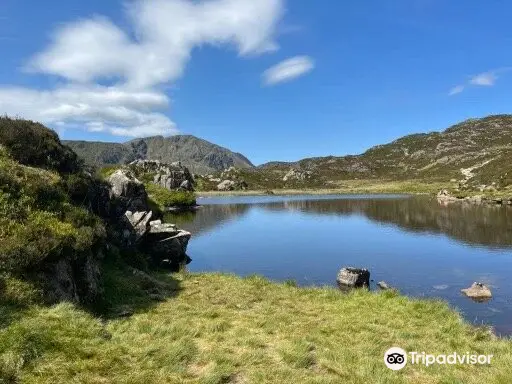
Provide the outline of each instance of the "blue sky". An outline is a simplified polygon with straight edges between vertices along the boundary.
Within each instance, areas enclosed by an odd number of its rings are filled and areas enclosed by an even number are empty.
[[[183,133],[195,135],[244,154],[257,164],[273,160],[295,160],[313,156],[353,154],[410,133],[441,130],[463,119],[511,111],[508,98],[512,83],[512,28],[509,21],[512,5],[507,2],[420,0],[369,1],[258,0],[211,0],[206,2],[181,0],[140,0],[124,2],[113,0],[27,2],[16,0],[3,0],[0,4],[0,112],[38,120],[55,129],[66,139],[125,141],[138,136]]]

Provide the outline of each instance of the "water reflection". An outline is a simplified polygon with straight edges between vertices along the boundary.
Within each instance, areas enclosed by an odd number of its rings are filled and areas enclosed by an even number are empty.
[[[361,215],[375,222],[395,225],[406,231],[436,233],[443,234],[468,244],[501,248],[512,247],[512,208],[507,206],[486,206],[470,204],[451,204],[447,206],[438,203],[436,199],[425,197],[402,197],[374,199],[366,197],[360,198],[301,199],[294,197],[279,201],[262,202],[257,199],[252,203],[242,204],[238,203],[230,204],[226,198],[226,205],[217,204],[218,200],[214,200],[215,204],[208,204],[208,199],[203,199],[205,204],[198,212],[190,213],[186,216],[172,215],[167,219],[173,221],[196,235],[212,230],[240,216],[246,215],[250,209],[258,208],[276,212],[283,211],[295,211],[307,214],[318,215],[341,216]],[[237,201],[236,197],[230,200]]]
[[[175,223],[179,227],[185,229],[190,232],[195,236],[209,232],[236,219],[246,214],[251,208],[251,206],[246,204],[231,204],[229,205],[203,205],[199,210],[191,212],[175,213],[169,213],[165,215],[165,221]]]

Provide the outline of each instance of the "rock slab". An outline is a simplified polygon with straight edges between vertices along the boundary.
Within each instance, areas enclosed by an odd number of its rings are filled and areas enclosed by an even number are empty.
[[[337,283],[340,288],[369,288],[370,284],[370,272],[366,269],[350,267],[347,267],[340,270],[337,276]]]

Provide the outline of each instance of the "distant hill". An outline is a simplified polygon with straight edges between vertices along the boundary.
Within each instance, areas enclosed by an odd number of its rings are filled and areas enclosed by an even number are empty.
[[[101,166],[128,163],[137,159],[145,159],[158,160],[169,163],[179,161],[193,172],[205,174],[223,170],[233,166],[239,168],[253,168],[253,164],[244,156],[199,138],[189,135],[176,135],[178,136],[165,137],[159,136],[133,140],[126,143],[113,143],[78,141],[63,141],[90,165]]]
[[[233,166],[242,170],[238,176],[248,182],[250,189],[282,188],[287,187],[335,187],[345,180],[357,179],[396,180],[418,179],[428,181],[447,181],[454,179],[472,185],[496,183],[500,187],[512,185],[512,115],[495,115],[482,118],[466,120],[441,132],[422,133],[405,136],[390,143],[374,147],[362,154],[339,157],[333,156],[310,158],[294,162],[272,162],[256,167],[244,156],[193,136],[154,137],[134,140],[123,144],[71,141],[64,142],[89,164],[102,165],[127,163],[137,159],[154,159],[166,162],[181,161],[195,173],[214,174],[216,178],[225,176],[219,172]],[[290,169],[307,172],[308,176],[302,179],[293,177],[283,180]]]
[[[490,183],[494,181],[503,186],[512,184],[512,115],[496,115],[477,119],[466,120],[449,128],[442,132],[437,132],[409,135],[387,144],[374,147],[360,155],[339,157],[334,156],[304,159],[293,163],[273,162],[259,166],[257,170],[261,172],[283,175],[292,168],[312,171],[317,183],[327,184],[340,180],[359,178],[360,179],[384,179],[401,180],[410,179],[443,180],[457,179],[475,183]]]

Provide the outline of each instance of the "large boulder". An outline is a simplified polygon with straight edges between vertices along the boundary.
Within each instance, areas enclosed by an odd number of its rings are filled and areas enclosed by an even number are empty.
[[[119,216],[128,211],[136,212],[137,211],[148,211],[148,197],[144,186],[142,182],[138,180],[130,170],[120,169],[111,175],[107,180],[110,185],[111,185],[110,194],[111,199],[115,201],[116,215]]]
[[[337,281],[338,285],[341,289],[362,288],[369,288],[370,284],[370,273],[367,269],[347,267],[340,270],[337,276]]]
[[[231,180],[225,180],[223,181],[217,185],[217,190],[222,191],[230,191],[235,190],[236,182]]]
[[[310,179],[312,175],[312,171],[305,171],[294,169],[290,169],[290,171],[283,177],[283,181],[285,182],[290,181],[304,181]]]
[[[158,220],[150,223],[149,230],[145,238],[145,245],[154,261],[161,266],[167,267],[174,270],[178,270],[179,266],[187,262],[188,258],[186,254],[188,243],[191,237],[191,233],[177,228],[174,224],[166,224]]]
[[[486,301],[491,299],[492,297],[492,293],[489,287],[482,283],[476,282],[474,282],[471,287],[464,289],[461,290],[462,293],[468,297],[476,301]]]

